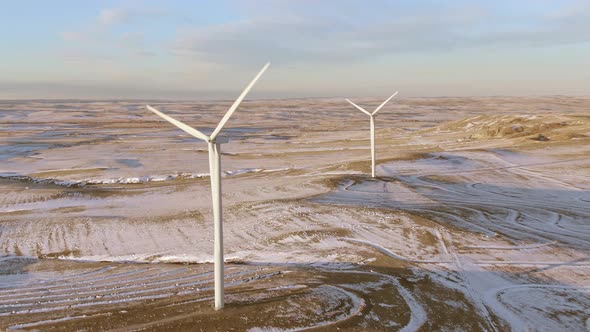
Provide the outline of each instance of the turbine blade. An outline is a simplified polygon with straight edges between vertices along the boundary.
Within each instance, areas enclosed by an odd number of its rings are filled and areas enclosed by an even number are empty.
[[[260,71],[235,101],[226,113],[217,126],[211,135],[210,140],[214,140],[232,115],[238,107],[239,105],[254,85],[257,81],[267,69],[271,65],[268,62]]]
[[[372,114],[373,115],[377,113],[381,108],[395,96],[398,94],[398,91],[397,91],[392,95],[379,106],[378,106]]]
[[[189,126],[184,123],[177,120],[169,116],[162,113],[149,105],[146,105],[146,108],[167,121],[189,134],[197,138],[207,141],[209,140],[209,137],[197,130]]]
[[[361,107],[357,105],[348,99],[345,100],[347,101],[352,105],[364,113],[365,113],[370,116],[371,116],[371,113],[370,113]]]

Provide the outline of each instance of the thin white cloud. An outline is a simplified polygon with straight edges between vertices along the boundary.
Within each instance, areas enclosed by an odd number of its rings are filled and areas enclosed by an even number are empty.
[[[101,61],[114,59],[121,56],[121,53],[134,56],[152,56],[156,53],[147,50],[145,46],[145,37],[140,25],[128,25],[138,20],[157,19],[171,15],[167,10],[143,8],[129,8],[115,7],[102,9],[86,26],[80,27],[75,31],[65,31],[61,33],[61,38],[68,43],[65,48],[59,52],[65,59],[91,62],[95,60]],[[125,24],[129,26],[123,32],[113,28]]]
[[[147,49],[145,45],[145,36],[143,32],[125,32],[119,37],[120,43],[122,48],[128,50],[132,55],[149,56],[153,56],[157,54],[152,51]]]
[[[366,16],[358,2],[330,2],[335,10],[316,13],[311,3],[280,1],[266,3],[262,14],[247,19],[218,25],[180,29],[172,45],[175,54],[196,58],[200,61],[229,64],[258,62],[270,58],[287,63],[355,62],[407,52],[428,53],[478,47],[531,47],[578,43],[590,41],[590,20],[586,19],[590,13],[590,6],[578,6],[575,11],[564,11],[560,16],[547,13],[543,16],[529,17],[505,17],[500,13],[470,4],[458,7],[451,5],[421,8],[415,11],[397,11],[392,3],[372,3],[373,16]],[[375,5],[382,7],[384,11],[375,12]],[[521,24],[520,19],[527,21]]]
[[[84,89],[99,88],[108,93],[120,89],[131,95],[139,94],[139,88],[154,94],[160,89],[169,89],[170,95],[189,87],[193,91],[228,91],[241,88],[240,77],[247,77],[267,60],[273,62],[273,69],[261,83],[260,90],[285,95],[320,95],[346,93],[389,92],[393,83],[405,82],[416,91],[436,94],[447,93],[452,85],[459,95],[462,89],[488,92],[484,87],[496,84],[501,92],[526,64],[530,73],[544,72],[546,79],[572,91],[587,82],[588,72],[580,54],[586,49],[576,45],[590,40],[590,4],[584,1],[559,3],[537,0],[552,5],[544,7],[535,0],[526,0],[506,6],[479,1],[459,0],[451,3],[430,0],[411,2],[406,1],[300,0],[259,0],[255,1],[237,0],[230,5],[221,4],[233,11],[226,16],[217,8],[202,8],[201,14],[192,16],[178,8],[161,10],[142,7],[113,7],[97,10],[88,22],[59,34],[63,42],[50,58],[52,64],[30,70],[30,77],[48,77],[78,85],[77,79],[92,79],[98,83]],[[578,63],[571,80],[567,75],[567,69],[542,67],[547,63],[559,64]],[[5,61],[3,73],[16,70]],[[560,53],[561,47],[567,48],[572,44],[571,53]],[[66,94],[74,90],[60,86]],[[504,68],[502,77],[494,73]],[[40,74],[46,67],[48,74]]]
[[[130,13],[128,10],[121,8],[107,8],[101,10],[96,19],[97,22],[102,25],[112,25],[120,23],[124,21],[129,17]]]

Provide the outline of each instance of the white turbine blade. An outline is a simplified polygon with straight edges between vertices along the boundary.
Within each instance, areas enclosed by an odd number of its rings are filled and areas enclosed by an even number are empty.
[[[398,92],[397,90],[395,93],[386,100],[378,107],[375,110],[372,114],[373,115],[377,113],[381,108],[395,96],[399,93]]]
[[[345,100],[347,101],[352,105],[361,111],[365,113],[370,116],[371,116],[371,113],[370,113],[361,107],[357,105],[348,99]]]
[[[191,135],[202,140],[207,141],[209,140],[209,137],[197,130],[173,118],[162,113],[149,105],[146,105],[146,108],[164,119],[182,130]]]
[[[262,75],[270,65],[268,62],[260,71],[250,83],[243,91],[241,94],[232,105],[227,112],[220,122],[211,135],[210,139],[213,140],[215,139],[226,123],[242,101],[257,81]]]

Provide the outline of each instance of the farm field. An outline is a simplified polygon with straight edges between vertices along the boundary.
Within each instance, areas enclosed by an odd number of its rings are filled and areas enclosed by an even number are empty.
[[[586,331],[590,328],[590,97],[402,98],[394,99],[376,115],[377,178],[370,178],[369,120],[341,98],[262,100],[245,101],[222,131],[231,141],[223,146],[222,171],[225,255],[226,309],[213,310],[213,230],[207,146],[149,112],[141,101],[0,101],[0,329],[57,331],[94,330],[199,330],[290,331],[294,330],[391,331],[465,330],[470,331],[548,330]],[[154,107],[196,128],[214,128],[231,103],[223,101],[174,102],[152,101]],[[380,98],[360,98],[354,102],[372,109],[381,103]]]

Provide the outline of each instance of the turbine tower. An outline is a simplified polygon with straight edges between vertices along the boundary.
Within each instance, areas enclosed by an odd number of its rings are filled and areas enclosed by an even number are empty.
[[[146,105],[147,109],[189,134],[208,143],[209,161],[214,224],[214,284],[215,297],[214,302],[216,310],[224,308],[224,265],[222,215],[221,186],[221,144],[229,142],[228,138],[218,135],[244,98],[271,63],[267,63],[260,71],[230,107],[210,136],[208,136],[184,123],[162,113],[149,105]]]
[[[375,156],[375,116],[378,111],[388,102],[395,96],[399,93],[397,91],[392,95],[374,110],[373,113],[370,113],[361,107],[357,105],[348,99],[346,99],[349,103],[370,117],[370,128],[371,150],[371,156],[372,162],[371,167],[372,177],[375,178],[375,163],[376,165]]]

